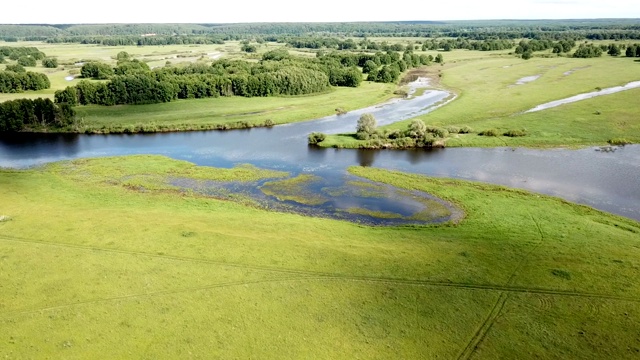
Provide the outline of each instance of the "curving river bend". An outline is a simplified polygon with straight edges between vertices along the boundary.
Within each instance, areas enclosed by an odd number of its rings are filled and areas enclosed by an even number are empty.
[[[257,128],[246,130],[123,135],[44,134],[15,134],[0,138],[0,166],[21,168],[66,159],[133,154],[160,154],[202,165],[221,167],[229,167],[239,163],[248,163],[265,168],[285,170],[294,173],[312,173],[331,182],[345,181],[348,177],[345,168],[355,165],[371,166],[436,176],[476,180],[515,187],[552,195],[638,220],[640,219],[640,146],[634,145],[621,148],[614,152],[598,152],[591,148],[576,150],[557,149],[541,150],[514,148],[456,148],[425,150],[371,150],[321,149],[307,146],[307,135],[314,131],[329,133],[353,132],[357,120],[362,113],[369,112],[374,114],[380,125],[425,114],[449,100],[450,93],[432,90],[411,99],[399,100],[338,116],[331,116],[307,122],[282,125],[271,128]]]

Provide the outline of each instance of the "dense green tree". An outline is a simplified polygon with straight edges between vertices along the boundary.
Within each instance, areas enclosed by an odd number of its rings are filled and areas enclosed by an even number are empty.
[[[574,52],[573,57],[578,58],[585,58],[600,57],[602,54],[603,50],[599,47],[592,44],[585,45],[583,44]]]
[[[356,135],[359,139],[364,140],[368,139],[376,132],[377,128],[377,122],[373,114],[367,113],[361,115],[357,122],[356,129]]]
[[[61,90],[57,90],[54,95],[55,103],[65,103],[74,106],[78,104],[76,87],[71,86]]]
[[[631,45],[626,48],[625,55],[627,57],[635,57],[636,55],[636,45]]]
[[[7,71],[11,71],[17,73],[26,73],[26,70],[22,65],[18,64],[10,64],[5,67],[6,72]]]
[[[16,93],[31,90],[40,90],[50,88],[50,82],[46,74],[31,72],[0,71],[0,93]]]
[[[363,67],[362,73],[369,73],[373,70],[378,68],[378,65],[372,60],[367,60]]]
[[[437,54],[437,56],[435,58],[435,62],[440,64],[444,63],[444,59],[442,55],[443,54]]]
[[[17,59],[17,63],[25,67],[35,67],[36,65],[36,59],[31,56],[21,56],[21,57]]]
[[[58,60],[55,58],[51,57],[47,57],[43,59],[42,60],[42,65],[47,68],[57,68],[58,66]]]
[[[136,59],[129,61],[122,60],[118,62],[118,65],[113,69],[114,75],[131,75],[150,72],[150,68],[147,64]]]
[[[610,44],[608,48],[607,54],[613,56],[619,56],[621,53],[620,48],[615,44]]]
[[[0,104],[0,132],[13,132],[35,127],[46,127],[50,126],[59,127],[65,126],[71,123],[75,115],[74,109],[67,104],[55,104],[49,99],[43,99],[39,98],[34,100],[28,99],[20,99],[7,101]]]
[[[423,138],[426,133],[427,129],[426,125],[423,121],[419,119],[414,119],[409,126],[409,129],[407,134],[408,136],[416,139],[421,138]]]
[[[102,79],[107,79],[111,77],[114,73],[112,67],[106,64],[99,62],[87,62],[82,66],[81,71],[81,75],[83,78]]]
[[[129,53],[125,51],[121,51],[116,55],[116,59],[118,62],[125,61],[130,61],[131,59],[131,57]]]

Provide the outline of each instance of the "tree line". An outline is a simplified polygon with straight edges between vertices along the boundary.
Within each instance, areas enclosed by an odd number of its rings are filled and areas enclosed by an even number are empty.
[[[19,93],[25,91],[46,89],[50,88],[50,82],[48,78],[45,74],[33,72],[26,72],[22,67],[18,68],[15,66],[9,66],[6,68],[13,70],[19,70],[17,71],[0,71],[0,93]]]
[[[75,111],[69,104],[55,104],[49,99],[38,98],[33,100],[29,99],[22,99],[12,100],[0,103],[0,132],[13,132],[31,129],[54,127],[62,127],[70,125],[74,121]]]
[[[63,25],[0,25],[1,38],[12,41],[23,40],[65,39],[76,42],[95,37],[106,39],[110,37],[138,37],[144,34],[155,34],[158,38],[218,36],[222,38],[248,39],[258,37],[268,38],[323,36],[327,34],[340,37],[412,37],[437,38],[459,38],[471,40],[514,40],[519,39],[556,40],[613,40],[640,39],[640,27],[635,19],[593,19],[576,21],[568,20],[519,20],[445,21],[436,22],[424,21],[338,23],[307,23],[217,24],[119,24]]]

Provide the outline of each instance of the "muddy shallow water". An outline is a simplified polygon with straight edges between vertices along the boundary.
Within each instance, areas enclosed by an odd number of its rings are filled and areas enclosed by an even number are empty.
[[[592,148],[573,150],[560,149],[548,150],[500,148],[456,148],[425,150],[367,150],[323,149],[307,146],[307,135],[314,131],[330,133],[353,132],[358,118],[364,112],[372,112],[382,125],[428,113],[451,96],[445,91],[427,91],[413,99],[399,100],[338,116],[331,116],[307,122],[247,130],[121,135],[31,134],[15,134],[0,138],[0,167],[25,167],[60,160],[87,157],[139,154],[160,154],[206,166],[227,167],[242,163],[248,163],[264,168],[289,171],[294,177],[300,174],[311,174],[330,184],[324,188],[339,187],[352,180],[345,171],[347,167],[356,165],[377,167],[441,177],[448,177],[489,182],[549,194],[635,219],[640,219],[640,145],[622,147],[614,152],[599,152]],[[391,217],[393,212],[407,218],[407,213],[394,208],[392,202],[378,207],[368,204],[366,199],[354,200],[351,213],[368,214],[375,213]]]

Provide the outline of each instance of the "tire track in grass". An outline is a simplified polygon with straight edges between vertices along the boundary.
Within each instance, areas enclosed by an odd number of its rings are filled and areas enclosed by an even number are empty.
[[[355,276],[341,276],[315,275],[311,274],[307,276],[301,276],[285,278],[267,279],[221,283],[189,288],[169,289],[145,293],[130,294],[105,298],[97,298],[36,308],[15,310],[0,314],[0,318],[9,316],[61,309],[74,306],[145,297],[158,296],[229,287],[247,285],[296,281],[302,282],[319,281],[349,281],[367,283],[430,287],[447,287],[465,290],[496,291],[500,291],[501,296],[508,297],[508,293],[528,293],[602,299],[640,303],[640,299],[596,294],[574,293],[542,289],[522,288],[512,288],[488,285],[481,285],[453,283],[445,283],[416,280],[391,279]],[[493,320],[498,316],[499,312],[493,316]]]
[[[228,267],[294,275],[296,278],[324,280],[345,280],[424,286],[478,290],[485,290],[516,293],[526,293],[576,297],[634,302],[640,303],[640,297],[635,297],[606,294],[532,287],[516,286],[508,284],[504,285],[494,284],[479,284],[420,279],[408,279],[388,277],[378,277],[359,275],[340,274],[315,271],[301,270],[255,265],[232,263],[207,259],[185,257],[114,249],[107,249],[89,246],[50,242],[0,235],[0,240],[23,243],[31,243],[52,246],[131,255],[188,262],[195,262]]]
[[[524,266],[528,261],[531,254],[538,249],[543,245],[545,239],[544,234],[540,225],[538,221],[529,213],[531,219],[535,225],[540,236],[540,240],[532,247],[530,251],[525,254],[516,267],[507,281],[506,285],[512,285],[518,273]]]
[[[509,296],[506,292],[501,292],[496,302],[485,320],[481,325],[474,333],[471,339],[458,357],[457,360],[464,360],[469,359],[476,350],[489,331],[500,314]]]

